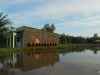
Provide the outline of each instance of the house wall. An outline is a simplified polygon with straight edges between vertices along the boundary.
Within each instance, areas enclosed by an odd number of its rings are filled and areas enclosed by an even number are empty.
[[[58,37],[53,34],[54,33],[50,33],[37,29],[33,29],[29,28],[31,29],[28,28],[26,29],[21,33],[23,33],[21,39],[20,43],[21,41],[20,45],[21,43],[21,47],[27,47],[29,45],[33,46],[37,44],[40,45],[46,44],[47,45],[56,45],[60,42],[59,41]]]

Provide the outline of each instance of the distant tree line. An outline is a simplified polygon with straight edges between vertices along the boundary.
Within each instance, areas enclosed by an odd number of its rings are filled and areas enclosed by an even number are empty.
[[[99,36],[98,38],[98,34],[94,34],[94,36],[92,37],[88,37],[88,38],[80,36],[77,36],[77,37],[63,34],[58,34],[59,36],[58,35],[60,44],[70,44],[68,43],[77,44],[87,44],[85,43],[90,44],[88,43],[93,44],[100,43],[100,38]],[[45,24],[43,28],[41,29],[46,31],[49,32],[54,33],[54,32],[56,28],[54,24]],[[99,41],[97,41],[98,39]]]
[[[100,43],[100,39],[97,34],[93,34],[95,35],[92,37],[85,38],[85,37],[78,36],[78,37],[66,35],[65,34],[61,34],[59,38],[60,44],[66,44],[70,43],[75,44],[87,44],[85,43],[90,44],[88,43],[93,44],[95,44]],[[97,40],[98,40],[98,41],[97,42]]]

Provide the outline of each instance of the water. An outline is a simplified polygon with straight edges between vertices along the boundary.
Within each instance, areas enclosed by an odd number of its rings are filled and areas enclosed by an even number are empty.
[[[98,49],[71,49],[66,50],[59,52],[25,52],[13,54],[15,55],[13,57],[9,57],[1,58],[0,61],[0,75],[100,75],[100,50]]]

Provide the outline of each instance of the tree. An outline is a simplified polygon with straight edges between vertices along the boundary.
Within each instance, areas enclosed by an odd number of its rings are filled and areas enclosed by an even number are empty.
[[[54,24],[51,24],[51,32],[54,32],[55,28],[56,29]]]
[[[5,47],[6,43],[6,35],[9,29],[8,30],[7,25],[11,24],[11,23],[7,17],[9,16],[2,14],[4,13],[0,13],[0,47]]]
[[[67,42],[66,36],[67,35],[64,34],[60,35],[60,36],[59,40],[60,44],[66,44]]]
[[[7,17],[9,17],[7,15],[3,15],[3,13],[0,13],[0,32],[6,31],[7,29],[6,25],[7,26],[8,24],[12,24],[11,23]]]
[[[54,25],[54,24],[49,25],[51,24],[45,24],[43,28],[42,29],[48,32],[54,32],[55,28],[56,29]]]
[[[98,38],[98,34],[96,32],[93,37],[93,38],[97,39],[95,38]]]
[[[45,24],[43,28],[43,30],[48,31],[49,31],[49,24]]]

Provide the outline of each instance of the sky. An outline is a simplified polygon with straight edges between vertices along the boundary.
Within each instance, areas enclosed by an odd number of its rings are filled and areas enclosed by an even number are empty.
[[[18,27],[25,25],[26,26],[31,26],[35,28],[41,28],[46,24],[53,24],[57,27],[56,28],[55,32],[62,34],[63,33],[70,35],[79,36],[84,36],[86,37],[93,36],[94,33],[98,33],[100,36],[100,0],[0,0],[0,12],[4,12],[4,14],[7,14],[9,19],[13,22],[13,26]]]

